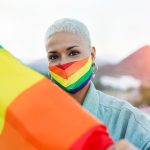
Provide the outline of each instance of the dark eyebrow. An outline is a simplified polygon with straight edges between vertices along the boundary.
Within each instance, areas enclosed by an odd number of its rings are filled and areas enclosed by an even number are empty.
[[[69,46],[71,47],[66,48],[66,50],[70,50],[74,48],[75,47],[80,47],[76,45],[73,46]],[[54,50],[55,51],[48,51],[48,53],[54,53],[54,54],[58,52]]]
[[[71,46],[66,49],[66,50],[70,50],[74,48],[75,47],[80,47],[76,45],[72,46]]]

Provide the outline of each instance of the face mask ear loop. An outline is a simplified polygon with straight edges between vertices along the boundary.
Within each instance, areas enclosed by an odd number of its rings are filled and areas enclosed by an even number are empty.
[[[48,77],[52,82],[52,78],[50,72],[51,71],[48,71]]]

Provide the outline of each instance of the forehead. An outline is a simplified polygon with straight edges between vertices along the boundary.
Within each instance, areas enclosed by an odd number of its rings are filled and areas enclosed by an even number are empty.
[[[80,47],[87,48],[88,46],[88,41],[84,39],[81,35],[75,33],[67,32],[59,32],[61,33],[56,33],[50,37],[47,41],[46,46],[47,49],[51,48],[53,49],[66,48],[73,45],[78,45]]]

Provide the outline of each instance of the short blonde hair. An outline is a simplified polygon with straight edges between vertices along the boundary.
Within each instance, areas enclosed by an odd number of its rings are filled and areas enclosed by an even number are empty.
[[[47,42],[48,38],[49,38],[56,33],[63,32],[69,32],[81,35],[84,39],[88,41],[90,48],[91,46],[91,40],[89,31],[85,24],[84,24],[81,22],[77,20],[68,18],[65,18],[57,20],[47,29],[47,31],[45,35],[45,43]]]

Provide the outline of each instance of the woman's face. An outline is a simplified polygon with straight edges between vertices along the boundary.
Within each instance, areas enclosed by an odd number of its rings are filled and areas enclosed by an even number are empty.
[[[61,32],[55,34],[48,39],[46,45],[46,50],[47,50],[49,66],[60,65],[75,61],[81,60],[91,55],[92,57],[93,62],[95,58],[95,49],[93,46],[92,48],[90,47],[88,42],[83,38],[80,35],[74,34],[70,32]]]

